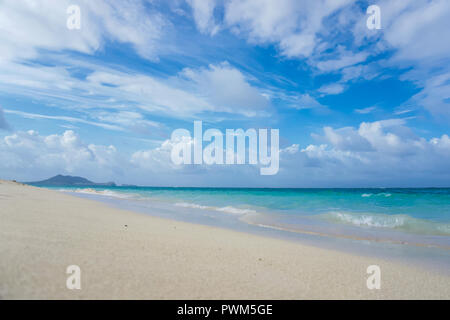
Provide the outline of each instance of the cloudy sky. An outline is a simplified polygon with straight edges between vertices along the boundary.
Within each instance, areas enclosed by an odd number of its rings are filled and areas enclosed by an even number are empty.
[[[1,0],[0,5],[0,178],[26,181],[43,179],[58,174],[80,175],[95,181],[113,181],[130,184],[172,186],[330,187],[450,186],[450,49],[450,0],[397,0],[375,1],[325,0],[152,0],[115,1],[99,0]],[[260,176],[258,167],[253,165],[215,166],[176,166],[170,161],[171,133],[176,127],[193,130],[193,120],[202,120],[204,128],[217,128],[224,132],[226,128],[274,128],[280,130],[280,170],[276,176]],[[374,3],[381,8],[381,29],[368,29],[366,9]],[[79,5],[81,16],[81,29],[67,29],[68,6]]]

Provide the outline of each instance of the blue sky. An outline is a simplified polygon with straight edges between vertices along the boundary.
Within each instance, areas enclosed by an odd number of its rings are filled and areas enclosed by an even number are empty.
[[[59,173],[84,176],[92,180],[147,185],[182,186],[320,187],[448,186],[450,179],[450,141],[449,137],[450,103],[450,43],[443,38],[450,30],[450,3],[446,1],[405,0],[367,1],[230,0],[116,1],[61,1],[39,0],[26,2],[5,0],[0,5],[0,178],[28,181],[42,179]],[[178,128],[192,129],[194,120],[202,120],[205,128],[275,128],[280,130],[280,172],[275,176],[261,177],[256,166],[176,166],[170,162],[171,132]],[[374,4],[381,8],[381,30],[367,28],[367,7]],[[81,29],[70,30],[66,27],[68,7],[74,4],[80,7]]]

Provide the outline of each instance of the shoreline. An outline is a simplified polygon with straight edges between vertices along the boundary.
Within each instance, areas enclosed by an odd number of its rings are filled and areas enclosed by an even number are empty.
[[[394,238],[396,232],[392,231],[388,234],[376,229],[371,238],[363,235],[364,234],[352,232],[342,234],[342,225],[335,225],[341,232],[337,233],[330,232],[330,224],[327,229],[318,229],[317,225],[305,224],[300,229],[298,224],[293,228],[287,224],[281,225],[273,224],[255,223],[251,217],[255,215],[262,216],[258,210],[241,215],[217,213],[217,207],[210,207],[190,204],[186,209],[186,203],[180,207],[180,199],[174,199],[172,203],[166,200],[146,198],[141,201],[131,197],[118,196],[117,194],[108,194],[79,191],[75,192],[57,189],[60,192],[83,199],[88,199],[103,203],[112,208],[130,211],[150,216],[207,226],[230,230],[303,244],[319,248],[323,248],[356,255],[361,255],[371,258],[381,258],[387,260],[397,261],[404,264],[412,264],[450,276],[450,256],[449,247],[444,245],[435,245],[415,235],[409,235],[401,234],[403,238]]]
[[[308,245],[215,227],[171,220],[110,207],[103,203],[48,190],[6,181],[0,181],[0,275],[0,299],[241,299],[450,299],[450,277],[428,270],[395,262],[315,247]],[[65,287],[67,265],[79,265],[82,272],[82,290],[70,290]],[[370,290],[366,288],[367,266],[380,265],[382,276],[381,290]]]

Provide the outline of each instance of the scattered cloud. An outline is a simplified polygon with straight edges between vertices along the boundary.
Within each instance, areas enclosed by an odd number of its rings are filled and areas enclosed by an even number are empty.
[[[413,112],[415,110],[406,109],[402,109],[404,110],[399,110],[394,112],[394,115],[400,115]]]
[[[405,121],[391,120],[368,123],[362,122],[358,128],[351,127],[336,129],[329,127],[323,128],[323,135],[314,137],[322,143],[309,145],[281,161],[281,167],[297,167],[302,169],[296,170],[292,177],[292,182],[301,178],[306,179],[310,185],[327,183],[327,185],[348,186],[414,186],[447,185],[450,174],[447,169],[450,158],[450,140],[449,135],[428,139],[415,136],[410,129],[404,126]]]
[[[12,178],[24,181],[30,178],[46,178],[57,173],[61,173],[82,175],[101,180],[106,179],[110,176],[114,176],[120,173],[121,167],[119,160],[120,158],[115,147],[111,145],[105,146],[84,143],[74,131],[68,130],[60,135],[57,134],[45,136],[40,135],[35,131],[31,130],[26,132],[16,132],[11,135],[5,136],[0,142],[0,163],[1,171],[10,174]]]
[[[243,73],[228,63],[224,62],[216,65],[210,65],[206,68],[186,68],[174,76],[161,78],[134,72],[124,72],[105,67],[89,72],[85,79],[80,79],[69,71],[75,66],[60,67],[34,66],[12,63],[0,64],[0,86],[9,92],[27,96],[34,98],[55,99],[59,106],[79,110],[81,105],[83,110],[99,108],[111,108],[122,109],[126,105],[128,109],[138,109],[142,112],[152,114],[162,114],[169,117],[178,118],[193,118],[201,113],[210,112],[219,112],[249,116],[266,116],[270,110],[270,100],[256,87],[251,84]],[[92,111],[93,120],[97,119],[98,112]]]
[[[18,115],[19,116],[30,119],[46,119],[62,121],[73,123],[81,123],[90,125],[100,127],[104,129],[122,131],[122,128],[115,125],[104,123],[95,122],[73,117],[63,116],[55,116],[38,114],[6,109],[4,112],[10,114]]]
[[[317,62],[316,66],[320,71],[325,72],[331,72],[360,63],[366,60],[368,53],[363,51],[356,53],[350,52],[344,49],[339,45],[337,51],[338,57],[335,59],[324,60]]]
[[[262,94],[258,89],[250,84],[244,75],[239,70],[234,68],[226,62],[216,65],[211,65],[207,68],[203,68],[196,70],[187,68],[182,71],[181,75],[191,81],[195,84],[195,91],[206,96],[212,105],[216,106],[218,110],[231,113],[239,113],[250,116],[261,115],[266,112],[270,102],[267,97]]]
[[[341,93],[345,90],[345,86],[341,85],[343,84],[335,83],[331,83],[333,84],[325,85],[323,86],[318,89],[318,91],[326,95],[333,95]]]
[[[355,109],[354,112],[361,114],[368,114],[373,112],[377,110],[378,109],[374,106],[370,106],[372,107],[368,107],[360,109]]]
[[[194,19],[197,27],[200,32],[203,33],[212,35],[216,34],[219,30],[219,26],[215,24],[214,17],[214,10],[217,4],[215,0],[210,0],[206,1],[202,0],[187,0],[187,3],[191,6],[193,13]]]
[[[402,79],[408,79],[414,82],[419,86],[422,87],[421,91],[416,94],[403,104],[407,106],[420,106],[427,110],[436,117],[443,117],[450,120],[450,68],[444,72],[433,72],[431,73],[427,70],[420,70],[415,72],[411,72],[404,75]]]
[[[421,91],[404,103],[408,106],[421,106],[438,118],[443,116],[450,120],[450,106],[449,102],[450,94],[450,55],[450,41],[442,41],[442,35],[450,30],[450,22],[448,18],[450,11],[450,2],[443,0],[420,0],[416,1],[408,0],[399,2],[385,0],[378,2],[381,8],[383,25],[383,36],[377,44],[386,51],[392,50],[393,56],[384,62],[386,67],[395,68],[410,68],[400,79],[413,82]]]
[[[298,96],[292,97],[292,102],[290,106],[295,109],[300,109],[298,110],[305,109],[326,108],[326,107],[321,104],[315,99],[308,94],[304,94]]]
[[[109,1],[101,0],[97,1],[79,0],[76,4],[80,6],[81,18],[81,28],[77,30],[70,30],[66,27],[67,9],[74,2],[67,0],[54,1],[50,0],[32,1],[25,1],[3,0],[0,5],[0,50],[2,54],[2,59],[13,60],[36,58],[41,50],[72,50],[89,54],[101,49],[105,41],[116,41],[130,44],[142,57],[153,60],[157,59],[160,42],[164,29],[168,22],[158,13],[150,12],[146,9],[145,2],[141,0]]]
[[[397,49],[394,56],[393,60],[398,61],[412,61],[427,64],[443,58],[448,58],[448,53],[450,50],[450,43],[447,41],[442,41],[442,32],[450,31],[450,22],[448,18],[450,11],[450,3],[445,0],[406,0],[399,3],[387,0],[378,2],[382,12],[384,36],[384,40],[391,46]]]
[[[320,0],[315,1],[281,0],[277,1],[263,0],[232,0],[225,3],[225,23],[237,33],[247,36],[251,42],[260,43],[272,43],[277,44],[280,49],[282,54],[288,57],[306,57],[310,56],[321,42],[320,37],[317,35],[322,32],[324,27],[323,20],[352,2],[345,0],[332,1]]]
[[[312,186],[321,185],[326,182],[328,186],[382,186],[443,185],[448,181],[450,173],[446,169],[450,160],[450,139],[448,135],[427,139],[415,135],[406,125],[407,119],[389,119],[381,121],[361,123],[358,128],[352,127],[337,128],[323,127],[323,134],[313,136],[319,143],[301,147],[298,143],[280,149],[280,172],[275,176],[271,176],[270,185]],[[250,165],[220,166],[173,165],[170,154],[175,141],[165,140],[156,148],[136,151],[130,155],[123,154],[112,145],[100,145],[85,143],[73,130],[68,130],[61,134],[43,136],[34,131],[18,132],[5,136],[0,142],[0,169],[21,180],[28,177],[42,178],[59,173],[82,175],[99,181],[107,181],[114,180],[129,183],[175,185],[192,185],[192,177],[200,185],[244,185],[261,186],[268,182],[258,175],[258,168]]]

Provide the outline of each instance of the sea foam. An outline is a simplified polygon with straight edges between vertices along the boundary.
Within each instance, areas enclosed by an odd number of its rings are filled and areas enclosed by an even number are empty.
[[[391,215],[371,213],[349,212],[329,212],[329,213],[318,215],[319,218],[324,219],[330,222],[347,224],[360,227],[379,228],[395,229],[396,230],[414,233],[437,235],[450,235],[450,224],[439,223],[411,217],[411,216],[403,214],[395,215]]]
[[[59,189],[59,191],[66,192],[71,192],[85,194],[90,194],[104,196],[113,197],[123,199],[129,199],[134,198],[134,195],[129,193],[120,192],[116,192],[109,190],[100,190],[89,188],[81,188],[79,189]]]
[[[243,215],[257,212],[255,210],[238,208],[231,206],[220,207],[210,206],[206,206],[193,203],[181,202],[177,203],[175,203],[175,206],[198,209],[206,210],[210,210],[227,213],[235,215]]]

